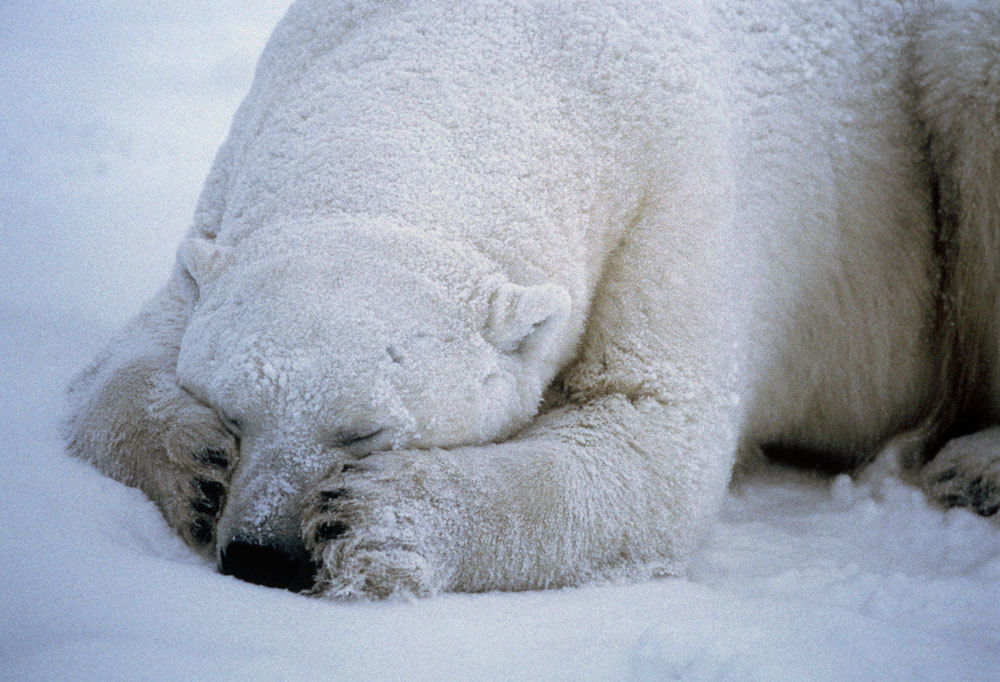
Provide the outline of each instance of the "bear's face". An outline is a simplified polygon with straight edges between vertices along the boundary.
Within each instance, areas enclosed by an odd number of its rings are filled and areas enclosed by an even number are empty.
[[[569,313],[569,297],[553,284],[527,288],[502,282],[461,290],[434,276],[435,268],[398,261],[384,242],[359,239],[343,244],[324,244],[316,248],[292,240],[255,248],[220,248],[204,240],[187,240],[179,256],[197,284],[198,296],[179,351],[178,374],[181,386],[216,410],[241,436],[241,453],[226,512],[239,532],[248,533],[247,523],[269,535],[291,533],[298,516],[297,501],[339,461],[386,449],[420,449],[481,443],[508,436],[533,416],[542,392],[553,371],[546,361],[553,333]]]

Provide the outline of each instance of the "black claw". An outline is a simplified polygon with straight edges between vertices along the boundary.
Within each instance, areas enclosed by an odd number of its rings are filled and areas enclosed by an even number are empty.
[[[938,476],[935,481],[938,484],[947,482],[955,478],[958,473],[954,470],[948,470]]]
[[[195,456],[201,462],[220,468],[227,468],[229,465],[229,461],[228,457],[224,451],[208,449],[202,451]]]
[[[975,511],[980,515],[986,517],[990,517],[997,513],[1000,509],[1000,503],[994,503],[992,504],[985,504],[981,506],[976,506]]]
[[[994,482],[982,476],[978,476],[969,480],[964,480],[952,485],[949,492],[938,497],[939,501],[946,507],[966,507],[982,516],[991,516],[1000,511],[1000,490]],[[958,477],[958,471],[951,469],[941,474],[935,479],[935,483],[946,483]]]
[[[940,498],[943,504],[948,507],[954,507],[965,506],[965,500],[962,496],[955,494],[950,494]]]
[[[338,505],[337,501],[347,496],[348,492],[346,488],[338,488],[336,489],[320,491],[320,501],[318,509],[321,513],[328,513]]]
[[[227,490],[221,482],[199,478],[194,481],[197,489],[200,494],[209,499],[217,501],[221,500]]]
[[[207,519],[203,517],[198,517],[190,524],[189,529],[191,536],[199,543],[203,545],[208,545],[214,541],[214,530],[211,522]]]
[[[994,497],[993,492],[993,487],[980,476],[971,481],[968,485],[969,505],[979,514],[983,516],[990,516],[996,513],[1000,505]]]
[[[984,502],[988,496],[988,492],[985,485],[982,477],[980,476],[970,481],[967,485],[967,490],[971,506],[976,506]]]
[[[194,480],[194,486],[199,496],[193,503],[193,507],[197,512],[213,515],[221,508],[222,501],[226,492],[225,486],[218,482],[200,478]]]
[[[324,490],[320,492],[322,499],[327,500],[333,500],[342,497],[347,494],[347,489],[342,487],[330,490]]]
[[[316,531],[316,539],[319,541],[327,541],[335,539],[345,534],[348,530],[348,525],[340,521],[332,521],[334,522],[325,523],[319,526]]]
[[[204,498],[199,498],[194,501],[192,505],[193,509],[197,512],[214,516],[219,510],[220,506],[218,501]]]

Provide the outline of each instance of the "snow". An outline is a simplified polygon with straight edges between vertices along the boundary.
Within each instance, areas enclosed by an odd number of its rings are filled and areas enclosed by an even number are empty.
[[[449,595],[408,603],[333,603],[251,585],[221,575],[182,544],[143,495],[64,455],[57,431],[65,383],[164,280],[210,161],[249,82],[257,55],[286,3],[276,0],[246,0],[240,3],[134,3],[123,0],[13,0],[0,5],[0,250],[0,562],[0,668],[7,679],[657,679],[996,679],[1000,672],[1000,524],[965,511],[936,509],[894,475],[891,451],[854,481],[766,468],[740,480],[687,578],[517,594]]]

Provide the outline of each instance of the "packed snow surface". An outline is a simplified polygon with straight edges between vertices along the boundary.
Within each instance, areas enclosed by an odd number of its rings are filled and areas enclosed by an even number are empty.
[[[170,4],[91,0],[69,4],[46,0],[11,0],[0,7],[0,235],[0,593],[0,668],[3,679],[908,679],[1000,679],[1000,523],[960,510],[940,511],[895,476],[891,451],[853,480],[763,468],[737,482],[687,578],[519,594],[446,595],[420,602],[327,603],[226,578],[186,548],[143,494],[113,481],[65,455],[57,431],[65,383],[164,280],[210,161],[250,80],[257,53],[287,4],[281,0],[253,0],[221,6],[182,0]]]

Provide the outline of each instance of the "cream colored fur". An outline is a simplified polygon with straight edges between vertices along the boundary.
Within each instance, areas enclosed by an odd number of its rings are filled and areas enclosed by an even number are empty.
[[[189,542],[239,575],[227,546],[267,547],[315,571],[312,590],[336,597],[552,587],[599,579],[680,573],[719,505],[739,446],[826,467],[858,465],[900,432],[915,432],[926,461],[945,438],[998,422],[997,241],[1000,187],[1000,18],[994,8],[889,2],[641,3],[419,3],[407,8],[301,0],[276,30],[207,183],[169,285],[71,386],[70,449],[120,480],[141,487]],[[995,438],[985,436],[946,447],[948,465],[924,481],[938,499],[988,512],[1000,498]]]

